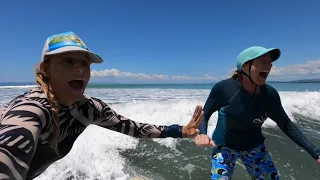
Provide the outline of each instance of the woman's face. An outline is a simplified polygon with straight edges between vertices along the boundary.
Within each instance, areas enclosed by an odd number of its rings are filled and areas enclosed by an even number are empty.
[[[49,56],[49,63],[41,63],[41,68],[45,73],[47,78],[49,79],[48,83],[56,96],[59,102],[66,105],[70,105],[76,101],[82,99],[86,87],[90,78],[90,68],[91,62],[87,53],[83,52],[71,52],[62,54]]]
[[[269,74],[271,70],[272,66],[272,59],[269,53],[264,55],[254,60],[253,61],[252,63],[250,75],[253,81],[254,82],[259,85],[264,85]],[[243,67],[243,71],[247,73],[249,76],[249,63],[246,63]]]

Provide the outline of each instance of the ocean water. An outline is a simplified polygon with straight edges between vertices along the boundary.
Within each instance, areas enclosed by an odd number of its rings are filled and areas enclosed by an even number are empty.
[[[175,139],[171,138],[161,139],[138,139],[96,126],[91,125],[79,137],[70,153],[64,158],[54,163],[42,174],[35,180],[71,180],[75,179],[84,180],[128,180],[135,176],[145,177],[145,179],[164,180],[189,179],[199,180],[210,179],[211,148],[205,147],[197,147],[191,139]],[[173,84],[141,85],[129,84],[113,85],[97,85],[92,85],[86,90],[86,94],[102,99],[119,113],[136,121],[157,124],[164,124],[168,125],[176,123],[184,125],[190,120],[194,109],[197,104],[204,104],[213,84]],[[263,126],[263,130],[266,137],[266,145],[279,172],[281,179],[312,180],[320,179],[320,165],[283,133],[272,120],[268,119]],[[291,119],[296,123],[311,142],[320,148],[320,84],[304,83],[276,83],[272,85],[279,91],[283,106]],[[30,89],[32,85],[23,85],[1,84],[0,89],[0,107],[16,96]],[[240,160],[235,169],[233,179],[237,180],[250,179]],[[209,136],[213,132],[217,119],[217,111],[210,118],[208,130]]]

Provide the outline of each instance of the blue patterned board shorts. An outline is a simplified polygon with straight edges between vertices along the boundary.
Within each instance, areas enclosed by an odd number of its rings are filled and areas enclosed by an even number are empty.
[[[273,163],[271,158],[264,144],[262,144],[249,151],[240,151],[238,152],[232,149],[226,147],[218,148],[214,148],[212,153],[212,157],[211,180],[230,180],[232,176],[234,169],[236,161],[240,157],[252,179],[257,180],[279,180],[279,178],[277,170]]]

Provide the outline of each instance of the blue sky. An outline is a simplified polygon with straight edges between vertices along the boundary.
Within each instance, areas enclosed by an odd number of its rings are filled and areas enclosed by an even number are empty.
[[[89,47],[92,51],[102,56],[105,62],[101,64],[92,66],[92,81],[112,82],[210,82],[229,77],[236,64],[236,57],[243,49],[253,45],[268,47],[279,47],[282,51],[282,56],[274,65],[270,80],[287,80],[320,77],[320,29],[318,7],[320,7],[320,1],[311,0],[287,2],[272,0],[266,2],[249,0],[245,1],[173,0],[152,1],[142,0],[111,0],[107,1],[97,0],[92,1],[84,0],[52,1],[26,0],[2,1],[0,8],[1,14],[0,18],[1,26],[0,30],[2,41],[0,45],[0,82],[34,81],[34,67],[40,60],[42,48],[47,37],[54,34],[66,31],[74,31]]]

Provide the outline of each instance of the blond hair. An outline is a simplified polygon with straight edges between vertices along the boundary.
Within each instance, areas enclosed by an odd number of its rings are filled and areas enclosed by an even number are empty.
[[[43,71],[39,68],[41,67],[36,67],[35,72],[36,80],[37,84],[39,84],[42,90],[47,96],[49,103],[50,104],[53,118],[52,119],[52,125],[53,129],[52,138],[51,147],[56,153],[59,157],[59,153],[57,147],[57,143],[60,131],[59,125],[59,121],[58,116],[60,106],[55,97],[51,89],[48,84],[48,80],[49,80],[45,75]],[[47,63],[49,66],[49,63],[47,62],[40,62],[43,63]]]

